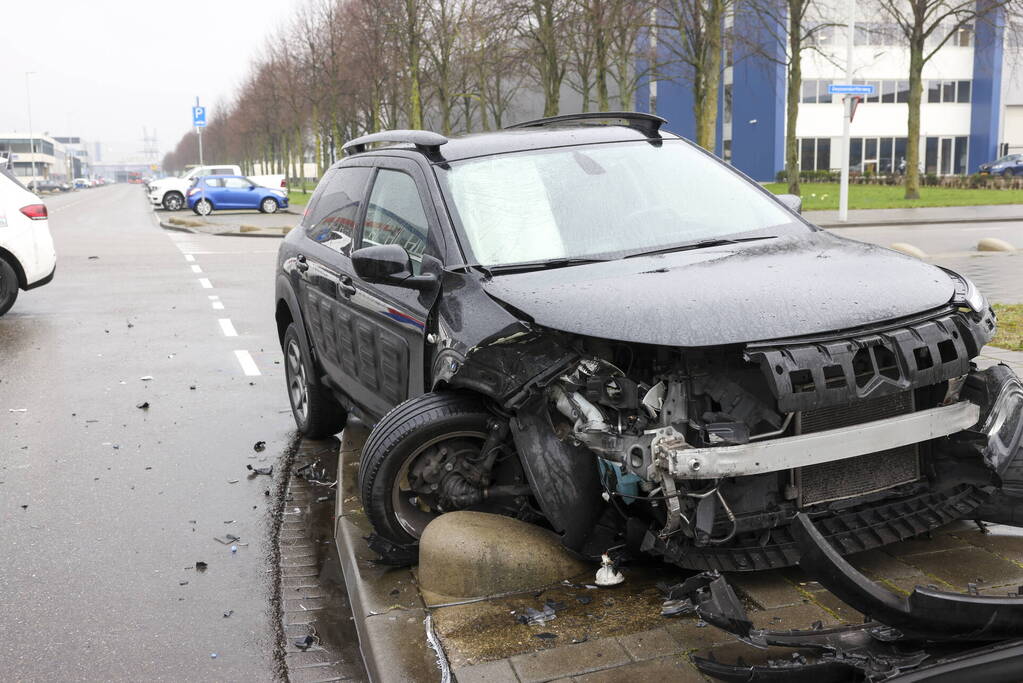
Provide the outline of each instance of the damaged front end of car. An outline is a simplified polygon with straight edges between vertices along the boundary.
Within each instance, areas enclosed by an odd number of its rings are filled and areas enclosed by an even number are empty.
[[[705,572],[667,589],[675,612],[693,611],[708,623],[731,634],[754,648],[792,648],[789,657],[778,657],[752,665],[742,660],[732,663],[696,656],[692,660],[701,672],[719,680],[749,682],[798,681],[916,681],[959,680],[967,674],[972,681],[1017,681],[1023,671],[1023,597],[1019,593],[1002,596],[952,593],[919,586],[904,598],[867,579],[846,561],[805,514],[798,515],[793,527],[801,553],[800,567],[840,599],[868,617],[864,624],[825,628],[818,623],[805,630],[780,631],[755,628],[740,600],[724,577],[715,571]]]
[[[994,334],[994,313],[969,282],[950,273],[958,291],[947,307],[887,324],[793,339],[692,348],[619,341],[551,330],[509,314],[498,334],[480,338],[472,345],[443,344],[434,366],[435,384],[486,394],[509,421],[509,432],[540,511],[568,548],[595,559],[608,547],[622,544],[685,568],[749,571],[797,564],[801,553],[791,526],[798,513],[810,515],[826,539],[846,554],[896,542],[979,512],[1009,522],[1023,498],[1023,385],[1009,369],[1000,365],[980,372],[971,362]]]

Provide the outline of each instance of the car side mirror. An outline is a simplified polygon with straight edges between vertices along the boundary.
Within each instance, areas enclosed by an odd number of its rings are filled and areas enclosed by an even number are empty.
[[[795,213],[801,214],[802,210],[802,200],[800,196],[791,194],[783,194],[777,195],[777,199],[783,203],[786,207]]]
[[[250,183],[249,188],[250,191],[256,189],[256,185]]]
[[[368,283],[385,284],[413,289],[427,289],[437,282],[435,274],[414,275],[411,257],[403,247],[394,244],[363,247],[351,253],[351,258],[354,270],[357,276]]]

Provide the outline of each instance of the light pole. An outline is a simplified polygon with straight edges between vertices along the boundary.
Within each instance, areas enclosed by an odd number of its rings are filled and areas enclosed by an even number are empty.
[[[30,149],[31,172],[34,181],[36,173],[35,173],[34,138],[32,128],[31,103],[29,80],[29,76],[35,73],[30,71],[25,73],[25,77],[27,101],[27,105]]]

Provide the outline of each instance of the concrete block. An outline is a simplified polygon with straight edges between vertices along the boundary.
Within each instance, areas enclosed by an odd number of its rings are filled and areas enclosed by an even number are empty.
[[[680,648],[674,639],[664,628],[661,628],[618,637],[619,641],[633,659],[639,661],[661,657],[678,653]]]
[[[510,662],[523,683],[547,681],[561,677],[583,674],[622,665],[632,661],[621,645],[613,638],[604,638],[579,644],[560,647],[512,657]]]
[[[471,666],[453,669],[454,678],[460,683],[518,683],[519,679],[506,658],[492,662],[488,662]]]
[[[907,556],[906,561],[916,566],[927,575],[934,576],[946,582],[959,591],[966,591],[968,583],[975,583],[980,587],[984,587],[1017,585],[1023,582],[1023,567],[977,547],[966,547],[933,554]]]
[[[1017,249],[1011,244],[1001,239],[988,237],[980,240],[977,245],[977,251],[984,251],[1007,252],[1015,251]]]
[[[619,683],[625,681],[661,681],[675,683],[703,683],[705,680],[690,662],[688,657],[677,655],[627,664],[623,666],[573,677],[572,682],[577,683]]]
[[[564,549],[555,534],[532,524],[499,515],[467,511],[458,511],[442,515],[434,520],[426,527],[420,542],[419,583],[425,597],[430,604],[532,589],[552,584],[590,570],[591,566],[575,558]]]

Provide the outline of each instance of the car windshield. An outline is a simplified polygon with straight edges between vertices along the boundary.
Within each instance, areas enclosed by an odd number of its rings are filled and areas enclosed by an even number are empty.
[[[810,230],[779,204],[724,165],[681,140],[665,140],[661,145],[644,142],[614,143],[515,153],[454,162],[437,170],[476,263],[486,266],[558,259],[608,258],[750,233],[776,234]]]

